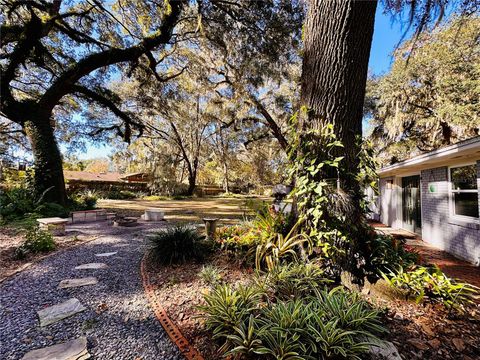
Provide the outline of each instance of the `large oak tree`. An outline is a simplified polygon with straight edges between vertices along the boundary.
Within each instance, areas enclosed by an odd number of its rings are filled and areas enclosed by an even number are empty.
[[[100,1],[70,2],[37,0],[33,1],[12,1],[2,2],[1,48],[2,52],[1,75],[1,115],[20,125],[29,139],[35,162],[35,187],[38,192],[46,192],[44,199],[64,204],[66,198],[61,155],[54,133],[56,117],[63,106],[68,107],[77,99],[95,103],[111,111],[119,119],[118,123],[109,126],[109,130],[114,130],[128,140],[134,129],[141,130],[142,124],[131,114],[123,110],[119,98],[103,85],[105,80],[113,71],[131,70],[139,65],[139,59],[143,57],[153,72],[161,60],[155,60],[154,51],[168,45],[172,40],[173,31],[179,19],[182,9],[186,2],[182,0],[174,0],[162,2],[136,1],[118,1],[108,5]]]
[[[310,0],[304,27],[304,46],[303,67],[301,83],[301,103],[309,112],[300,120],[301,134],[306,134],[313,129],[320,129],[327,123],[333,124],[333,132],[344,147],[335,147],[335,156],[343,158],[338,168],[326,167],[317,173],[316,180],[320,184],[329,179],[334,178],[343,195],[347,198],[350,205],[344,207],[346,213],[341,214],[342,221],[337,222],[340,232],[348,239],[351,252],[344,267],[354,273],[368,257],[367,241],[371,233],[365,222],[364,213],[360,207],[362,196],[359,176],[360,170],[360,144],[358,140],[362,135],[362,120],[370,50],[372,41],[377,1],[345,0]],[[384,7],[395,15],[402,13],[408,14],[406,23],[418,35],[436,20],[441,19],[446,11],[458,9],[470,13],[476,10],[479,1],[419,0],[383,0]],[[317,140],[306,137],[300,141],[301,152],[309,150],[311,158],[322,157],[325,152],[323,148],[314,148]],[[323,215],[329,223],[339,216],[331,210],[339,202],[334,200],[333,206],[323,210]],[[313,201],[316,194],[311,194]],[[309,212],[308,206],[304,211]]]

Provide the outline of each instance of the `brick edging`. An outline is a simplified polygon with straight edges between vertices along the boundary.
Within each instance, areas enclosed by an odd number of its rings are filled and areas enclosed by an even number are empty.
[[[148,251],[143,257],[141,261],[140,268],[144,290],[148,301],[156,317],[170,338],[175,344],[184,357],[188,360],[204,360],[203,356],[194,348],[182,334],[178,328],[168,316],[167,313],[158,300],[155,295],[155,289],[152,285],[147,271],[146,270],[146,263],[148,255]]]

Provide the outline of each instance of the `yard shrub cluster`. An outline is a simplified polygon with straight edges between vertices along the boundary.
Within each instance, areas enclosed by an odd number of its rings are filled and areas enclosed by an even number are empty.
[[[65,207],[55,203],[44,202],[43,199],[45,193],[39,196],[35,196],[35,191],[30,186],[28,182],[24,182],[17,186],[0,189],[0,220],[3,224],[14,222],[25,227],[33,226],[37,218],[48,217],[68,217],[70,211],[81,210],[89,210],[95,208],[97,200],[97,195],[92,192],[84,192],[71,194]]]
[[[417,303],[424,301],[437,302],[444,304],[448,309],[463,311],[465,306],[473,303],[479,289],[466,283],[459,282],[450,278],[445,274],[436,266],[414,266],[413,268],[407,269],[400,267],[388,273],[383,273],[383,278],[393,287],[406,290],[408,298],[414,298]]]
[[[47,231],[40,230],[38,227],[31,227],[26,233],[25,237],[25,241],[20,246],[16,248],[14,255],[15,259],[22,259],[26,258],[29,254],[33,254],[53,251],[56,247],[56,245],[52,235]]]
[[[202,260],[210,253],[213,248],[213,244],[198,233],[197,230],[187,226],[170,227],[151,236],[149,239],[152,246],[152,254],[155,261],[161,264],[177,264],[184,263],[191,260]]]
[[[290,359],[321,359],[360,358],[368,349],[369,345],[378,339],[386,330],[381,324],[379,311],[373,309],[357,295],[339,287],[329,290],[324,284],[329,282],[324,279],[320,268],[312,264],[291,264],[287,266],[280,266],[264,276],[258,276],[251,284],[234,287],[228,284],[219,284],[204,296],[205,305],[199,306],[204,315],[206,327],[222,345],[220,349],[227,355],[231,355],[241,358],[249,358],[254,355],[259,358]]]
[[[73,210],[91,210],[95,208],[97,203],[98,198],[100,197],[98,193],[94,191],[80,191],[82,192],[77,192],[70,195],[71,206]]]
[[[370,248],[370,258],[369,260],[372,268],[375,269],[375,275],[380,277],[382,273],[388,271],[393,268],[407,268],[418,263],[419,261],[419,254],[407,246],[405,239],[396,239],[389,235],[378,234],[367,244]]]
[[[68,210],[60,205],[53,203],[49,203],[43,202],[43,197],[37,198],[34,195],[31,189],[24,187],[14,187],[2,190],[1,189],[0,198],[0,211],[1,221],[4,223],[21,220],[28,218],[49,217],[53,217],[57,216],[62,217],[68,216]]]
[[[262,249],[266,256],[262,256],[262,261],[266,260],[269,250],[275,243],[278,249],[289,240],[287,246],[292,243],[292,238],[298,236],[291,231],[294,227],[292,216],[283,214],[282,212],[275,212],[272,207],[262,205],[257,210],[256,216],[251,221],[246,221],[239,225],[220,228],[217,232],[216,237],[216,242],[222,250],[230,256],[249,266],[253,265],[256,259],[256,253],[259,246],[263,247],[270,243],[270,245]],[[280,254],[283,255],[292,255],[291,252]]]

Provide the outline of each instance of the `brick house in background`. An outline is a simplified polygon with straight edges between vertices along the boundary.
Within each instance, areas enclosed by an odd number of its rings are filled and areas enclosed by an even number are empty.
[[[450,146],[417,156],[413,158],[384,167],[379,172],[379,197],[377,205],[381,222],[394,228],[402,229],[419,234],[423,240],[452,254],[480,266],[480,136]]]
[[[91,190],[120,190],[143,191],[147,190],[147,187],[149,179],[148,175],[144,173],[121,174],[116,172],[112,172],[96,173],[84,171],[76,171],[64,170],[64,175],[66,183],[68,189],[73,190],[80,190],[84,189]]]

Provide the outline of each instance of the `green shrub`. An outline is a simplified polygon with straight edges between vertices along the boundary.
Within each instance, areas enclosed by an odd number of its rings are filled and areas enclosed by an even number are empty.
[[[217,267],[210,265],[204,265],[201,270],[199,274],[200,278],[208,285],[213,287],[214,286],[220,283],[222,278],[220,271]]]
[[[58,204],[54,203],[44,203],[34,208],[34,213],[40,214],[44,217],[68,217],[69,213],[69,211],[64,207]]]
[[[212,249],[212,244],[206,240],[194,229],[184,226],[177,226],[173,227],[169,227],[163,231],[158,232],[149,238],[152,245],[152,253],[156,261],[162,264],[174,264],[183,263],[194,259],[201,260],[206,256],[208,251]]]
[[[43,252],[48,252],[54,250],[56,246],[52,235],[47,231],[40,230],[38,227],[33,227],[27,231],[24,243],[15,250],[14,257],[18,259],[23,259],[29,254],[33,254]]]
[[[127,190],[119,190],[115,189],[109,191],[104,194],[104,197],[108,199],[121,200],[133,199],[137,198],[137,194],[131,191]]]
[[[378,234],[369,242],[370,252],[370,256],[369,263],[373,269],[375,269],[377,276],[381,276],[381,273],[393,268],[404,267],[408,267],[419,262],[419,254],[406,246],[406,240],[402,239],[395,239],[389,235]]]
[[[253,265],[255,258],[255,253],[256,247],[261,243],[261,234],[250,224],[244,223],[240,225],[222,227],[217,230],[215,239],[216,243],[220,245],[220,249],[225,252],[230,256],[238,260],[244,264]]]
[[[95,208],[97,201],[100,196],[98,192],[89,190],[87,191],[82,191],[74,193],[69,195],[69,200],[71,204],[70,206],[72,210],[76,211],[77,210],[91,210]]]
[[[17,218],[20,218],[26,214],[33,212],[36,206],[34,198],[31,191],[25,188],[21,187],[14,188],[8,189],[1,191],[0,196],[0,214],[5,221],[11,221]]]
[[[413,297],[417,303],[427,300],[444,304],[447,308],[451,309],[462,310],[465,305],[474,303],[474,299],[479,293],[478,288],[466,283],[459,282],[446,276],[437,266],[429,267],[417,266],[410,270],[405,270],[402,266],[395,271],[391,271],[387,274],[382,274],[383,278],[392,286],[406,291],[408,297]]]
[[[38,199],[33,195],[33,190],[23,187],[17,187],[0,191],[0,217],[3,222],[14,222],[20,225],[34,223],[36,218],[43,217],[63,217],[68,216],[68,210],[60,205],[55,203],[46,203],[42,202],[43,196]]]

